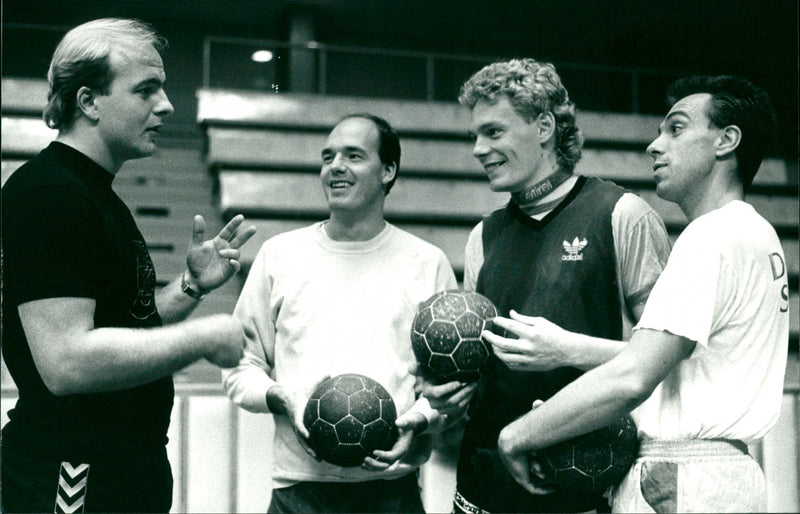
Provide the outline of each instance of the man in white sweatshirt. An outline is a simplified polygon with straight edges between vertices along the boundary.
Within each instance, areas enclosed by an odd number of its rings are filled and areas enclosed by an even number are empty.
[[[330,218],[305,228],[284,233],[265,242],[256,257],[233,314],[255,335],[247,341],[245,354],[237,367],[223,373],[224,387],[231,400],[248,411],[274,414],[276,424],[272,468],[273,492],[268,512],[423,512],[416,471],[430,454],[430,436],[419,437],[438,416],[424,401],[416,401],[415,378],[408,370],[415,361],[408,334],[418,305],[438,291],[456,287],[454,273],[442,251],[384,221],[384,200],[397,177],[400,158],[399,137],[384,119],[368,114],[347,115],[332,130],[322,151],[321,183],[330,211]],[[309,395],[322,379],[344,373],[359,373],[375,379],[389,391],[398,409],[399,440],[390,451],[375,451],[360,467],[344,468],[316,459],[301,417]]]

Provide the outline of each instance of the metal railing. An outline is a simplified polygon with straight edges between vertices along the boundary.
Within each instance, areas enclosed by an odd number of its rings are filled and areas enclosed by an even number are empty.
[[[313,69],[298,70],[311,78],[312,89],[299,92],[362,96],[378,96],[433,101],[455,101],[461,83],[485,64],[507,57],[446,54],[442,53],[326,44],[314,41],[300,44],[273,40],[206,36],[203,45],[203,87],[298,92],[292,83],[292,60],[301,54],[304,63],[313,61]],[[582,63],[552,61],[569,87],[571,97],[584,110],[593,110],[638,113],[661,113],[663,109],[663,91],[668,82],[687,73],[683,71],[637,67],[622,67]],[[269,49],[276,57],[268,63],[250,62],[250,53],[257,49]],[[413,84],[413,90],[404,90],[403,85]],[[269,76],[268,80],[257,81],[264,74]],[[347,73],[358,73],[358,77],[348,77]]]

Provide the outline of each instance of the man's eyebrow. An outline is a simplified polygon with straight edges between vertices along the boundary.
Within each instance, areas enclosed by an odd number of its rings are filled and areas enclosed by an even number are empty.
[[[361,152],[365,153],[368,151],[364,148],[359,146],[354,146],[350,145],[352,146],[347,146],[343,147],[341,151],[346,152]],[[325,147],[321,152],[322,154],[331,153],[335,153],[334,149],[329,147]]]
[[[664,120],[669,119],[675,116],[683,116],[688,118],[690,117],[688,113],[684,110],[683,109],[679,109],[668,113],[668,114]]]
[[[473,129],[468,130],[468,134],[473,137],[478,133],[482,132],[488,129],[496,128],[500,128],[504,127],[502,122],[492,120],[494,121],[487,121],[482,123]]]
[[[667,114],[662,122],[658,125],[658,131],[659,135],[662,131],[662,128],[667,122],[676,117],[682,117],[690,119],[689,114],[685,111],[681,109],[678,109]]]
[[[164,85],[165,81],[159,79],[154,77],[152,77],[143,80],[135,84],[134,88],[138,88],[144,86],[156,86],[161,87]]]

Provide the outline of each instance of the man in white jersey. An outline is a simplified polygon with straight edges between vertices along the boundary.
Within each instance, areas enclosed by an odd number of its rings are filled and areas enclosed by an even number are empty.
[[[409,334],[417,306],[436,292],[456,287],[455,274],[441,250],[384,221],[384,199],[397,178],[400,159],[399,137],[385,120],[365,113],[345,117],[332,130],[322,151],[321,183],[331,213],[328,220],[266,240],[255,259],[233,314],[256,335],[246,343],[245,354],[238,367],[224,373],[224,389],[235,403],[250,411],[274,414],[276,424],[272,468],[273,490],[268,512],[423,512],[416,471],[431,453],[431,436],[418,436],[439,417],[424,401],[416,401],[415,378],[408,369],[415,362]],[[308,444],[308,433],[301,418],[309,395],[323,378],[344,373],[359,373],[375,379],[389,391],[401,415],[396,422],[401,436],[391,451],[378,451],[364,459],[361,467],[344,468],[316,459]]]
[[[523,487],[534,489],[527,456],[539,449],[598,428],[641,405],[634,413],[642,442],[638,459],[614,494],[613,509],[619,512],[753,512],[766,510],[766,492],[763,471],[747,453],[747,445],[760,440],[775,423],[779,415],[788,344],[788,289],[784,255],[774,229],[743,199],[764,156],[774,130],[774,115],[768,94],[741,77],[720,76],[682,78],[671,85],[667,94],[672,106],[647,152],[654,158],[654,176],[659,197],[678,203],[690,222],[676,242],[667,265],[651,293],[629,345],[609,362],[592,370],[501,431],[498,443],[507,468]],[[567,349],[583,337],[563,330],[543,320],[532,318],[519,321],[497,319],[498,326],[516,327]]]

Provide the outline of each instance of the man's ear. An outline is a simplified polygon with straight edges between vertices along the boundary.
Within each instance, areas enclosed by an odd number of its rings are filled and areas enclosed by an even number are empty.
[[[83,85],[76,93],[76,106],[86,117],[93,121],[98,121],[99,117],[99,114],[96,102],[97,101],[97,97],[91,89]]]
[[[740,128],[735,125],[729,125],[723,129],[716,142],[716,155],[721,158],[730,156],[740,144],[742,135]]]
[[[394,161],[393,163],[383,165],[383,172],[382,183],[385,185],[392,181],[396,175],[397,169],[397,165]]]
[[[538,126],[538,134],[540,139],[540,143],[543,144],[547,142],[553,138],[555,131],[556,125],[553,113],[551,111],[547,111],[539,114],[537,118]]]

